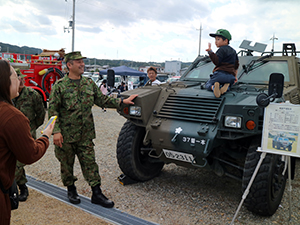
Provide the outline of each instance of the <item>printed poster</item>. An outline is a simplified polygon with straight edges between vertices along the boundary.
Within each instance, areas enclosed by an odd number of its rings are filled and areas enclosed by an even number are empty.
[[[267,107],[265,108],[264,121],[263,127],[262,146],[258,151],[276,154],[292,156],[296,157],[300,157],[299,135],[300,131],[300,105],[296,105],[288,103],[272,103]]]

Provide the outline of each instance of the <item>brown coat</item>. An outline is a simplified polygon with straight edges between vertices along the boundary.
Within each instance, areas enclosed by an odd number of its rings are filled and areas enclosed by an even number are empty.
[[[16,160],[26,164],[31,164],[35,162],[41,158],[44,154],[49,145],[48,139],[44,137],[34,140],[31,135],[30,132],[29,120],[17,109],[11,105],[7,103],[0,101],[0,179],[5,189],[8,189],[13,183],[16,165]],[[3,225],[9,224],[11,212],[10,207],[10,203],[7,193],[5,196],[0,189],[0,224]]]

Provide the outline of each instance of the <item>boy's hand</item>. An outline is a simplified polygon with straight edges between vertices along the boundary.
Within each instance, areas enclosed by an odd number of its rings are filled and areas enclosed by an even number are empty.
[[[208,43],[208,49],[205,50],[207,51],[211,51],[211,43]]]
[[[238,80],[237,77],[235,77],[234,85]]]

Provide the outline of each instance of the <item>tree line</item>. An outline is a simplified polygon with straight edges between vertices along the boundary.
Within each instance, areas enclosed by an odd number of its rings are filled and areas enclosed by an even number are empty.
[[[154,66],[165,67],[165,63],[163,62],[141,62],[126,60],[118,60],[102,59],[88,58],[84,60],[85,64],[94,65],[98,65],[103,66],[108,65],[111,67],[115,67],[119,66],[124,65],[128,67],[136,68],[148,66]],[[0,48],[1,46],[0,52],[18,53],[21,54],[28,54],[33,55],[42,53],[42,49],[38,48],[31,47],[25,46],[20,47],[18,46],[0,42]],[[182,68],[187,67],[192,63],[190,62],[182,62]]]

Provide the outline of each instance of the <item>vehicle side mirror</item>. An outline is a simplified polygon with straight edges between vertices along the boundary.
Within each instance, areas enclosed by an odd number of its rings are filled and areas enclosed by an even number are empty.
[[[109,87],[114,87],[115,81],[115,74],[114,70],[110,69],[108,69],[107,72],[107,83]]]
[[[261,107],[265,107],[269,105],[270,101],[274,102],[275,98],[279,98],[282,97],[283,90],[284,84],[284,75],[280,73],[272,73],[270,76],[269,80],[268,95],[264,93],[260,93],[257,97],[256,100],[257,104]]]
[[[272,73],[270,76],[269,80],[269,84],[268,95],[270,96],[274,94],[276,94],[275,98],[280,98],[282,96],[284,84],[284,75],[280,73]]]

